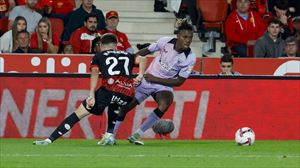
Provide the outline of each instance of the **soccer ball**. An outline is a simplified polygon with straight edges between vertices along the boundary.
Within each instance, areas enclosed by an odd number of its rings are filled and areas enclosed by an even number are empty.
[[[254,144],[255,140],[255,135],[254,131],[250,128],[248,127],[244,127],[239,129],[238,129],[235,134],[235,140],[238,145],[243,146],[249,146]]]
[[[164,135],[171,133],[174,129],[175,127],[173,121],[168,119],[161,119],[157,121],[152,127],[153,131],[157,134]]]

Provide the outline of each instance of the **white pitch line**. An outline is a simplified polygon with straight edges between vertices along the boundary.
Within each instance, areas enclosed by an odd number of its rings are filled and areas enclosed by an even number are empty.
[[[1,154],[0,156],[3,157],[112,157],[119,158],[117,157],[137,158],[150,157],[154,158],[159,157],[159,158],[164,157],[169,158],[167,157],[180,158],[300,158],[300,155],[117,155],[99,154],[95,155],[89,154],[44,154],[46,155],[40,154]]]

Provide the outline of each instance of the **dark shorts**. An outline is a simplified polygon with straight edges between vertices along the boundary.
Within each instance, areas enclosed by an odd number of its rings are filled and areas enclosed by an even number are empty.
[[[86,110],[91,113],[97,115],[101,115],[106,107],[109,106],[119,106],[119,107],[127,105],[130,101],[134,98],[123,94],[107,90],[103,87],[100,87],[95,93],[95,104],[92,109],[88,109],[86,100],[82,100],[84,101],[82,103]]]

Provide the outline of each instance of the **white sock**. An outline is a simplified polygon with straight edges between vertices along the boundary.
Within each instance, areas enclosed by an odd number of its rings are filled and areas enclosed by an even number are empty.
[[[115,136],[119,128],[123,121],[119,121],[117,120],[114,127],[113,133]]]
[[[52,143],[52,142],[48,137],[47,139],[44,140],[48,142],[51,143]]]
[[[140,128],[136,130],[135,133],[140,134],[138,135],[142,135],[144,133]]]

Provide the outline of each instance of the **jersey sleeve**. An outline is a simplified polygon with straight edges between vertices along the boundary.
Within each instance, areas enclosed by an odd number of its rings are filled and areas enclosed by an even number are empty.
[[[30,43],[30,48],[34,49],[38,49],[38,46],[37,35],[35,31],[31,36]]]
[[[196,62],[196,55],[193,53],[189,55],[190,56],[187,56],[191,58],[187,59],[187,62],[186,62],[181,65],[182,67],[180,71],[179,72],[178,76],[185,78],[188,78],[191,73],[193,70],[194,66]]]
[[[99,58],[102,56],[98,54],[95,54],[92,59],[91,61],[90,68],[89,67],[90,71],[93,67],[98,67],[98,68],[100,71]]]
[[[59,46],[59,38],[57,34],[55,33],[53,33],[52,42],[55,46]]]
[[[160,38],[157,42],[151,44],[148,48],[149,51],[152,52],[158,51],[168,42],[173,38],[170,37],[164,37]]]
[[[124,37],[123,41],[124,40],[123,44],[126,51],[128,48],[131,48],[131,44],[129,42],[128,38],[126,34],[124,34],[123,39]]]
[[[74,54],[80,54],[80,48],[81,42],[80,44],[81,40],[80,42],[80,36],[81,32],[80,34],[80,29],[76,29],[78,30],[75,30],[72,34],[70,38],[70,42],[72,45],[74,49]]]
[[[21,7],[16,6],[16,8],[15,6],[9,14],[9,20],[16,20],[14,19],[18,16],[19,12],[19,8]]]

